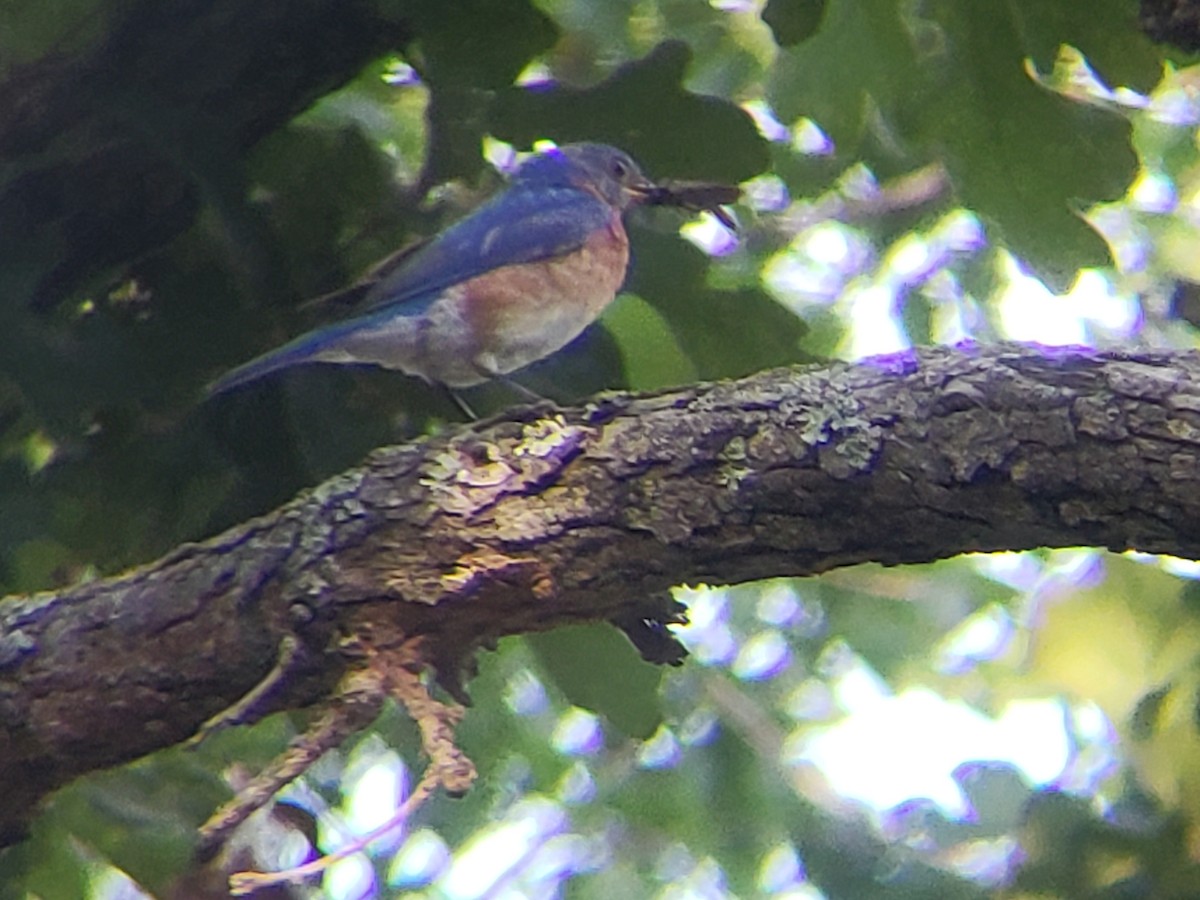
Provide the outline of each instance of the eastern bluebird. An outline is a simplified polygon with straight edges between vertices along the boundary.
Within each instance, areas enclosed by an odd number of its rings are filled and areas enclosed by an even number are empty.
[[[210,387],[210,394],[225,391],[289,366],[311,362],[373,364],[402,371],[452,389],[469,387],[520,369],[561,349],[593,322],[616,295],[626,275],[630,247],[621,214],[632,205],[652,198],[656,189],[627,154],[607,145],[580,143],[541,153],[526,161],[501,193],[415,251],[367,293],[361,312],[346,320],[316,329],[227,373]]]

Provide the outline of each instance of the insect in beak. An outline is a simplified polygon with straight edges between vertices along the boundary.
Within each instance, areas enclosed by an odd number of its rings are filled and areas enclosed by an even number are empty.
[[[722,206],[737,202],[741,195],[739,186],[713,182],[675,180],[666,180],[650,186],[641,193],[642,201],[648,205],[673,206],[695,212],[708,211],[726,228],[736,232],[737,227],[732,215]]]

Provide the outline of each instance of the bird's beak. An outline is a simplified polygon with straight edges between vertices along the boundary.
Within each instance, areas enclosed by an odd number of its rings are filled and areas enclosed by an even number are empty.
[[[640,180],[624,186],[624,189],[629,197],[630,201],[634,203],[641,203],[649,201],[659,195],[660,191],[659,187],[654,183],[644,178]]]

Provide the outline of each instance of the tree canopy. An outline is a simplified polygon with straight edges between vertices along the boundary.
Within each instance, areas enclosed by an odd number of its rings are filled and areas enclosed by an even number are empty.
[[[281,870],[348,847],[342,860],[277,896],[417,896],[1192,897],[1200,808],[1196,593],[1200,407],[1195,344],[1200,115],[1187,3],[796,0],[350,0],[344,4],[80,0],[9,5],[0,11],[0,587],[0,834],[0,897],[226,896],[231,872]],[[519,377],[553,402],[532,405],[501,383],[468,392],[485,421],[470,424],[439,390],[392,372],[313,366],[207,400],[203,388],[220,373],[343,311],[336,294],[388,255],[435,233],[481,202],[535,143],[588,140],[621,146],[653,177],[741,184],[736,233],[708,213],[646,208],[628,217],[634,259],[622,295],[577,342]],[[290,764],[216,858],[198,852],[197,828],[223,803]],[[185,748],[184,739],[232,704],[234,726]],[[354,844],[419,795],[408,818],[368,843]],[[452,792],[423,793],[424,753]]]

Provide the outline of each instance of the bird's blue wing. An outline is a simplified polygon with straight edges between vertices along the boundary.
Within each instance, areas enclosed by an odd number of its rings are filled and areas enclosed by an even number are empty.
[[[536,261],[566,254],[580,248],[593,232],[608,225],[614,213],[612,207],[594,195],[570,186],[515,185],[433,239],[372,289],[365,302],[364,311],[409,303],[417,304],[451,286],[500,267]]]
[[[614,213],[612,207],[594,195],[570,186],[539,184],[523,185],[519,182],[412,253],[370,290],[355,317],[304,334],[292,341],[229,372],[209,387],[210,394],[222,393],[286,367],[310,361],[365,325],[374,325],[392,315],[417,315],[436,299],[442,290],[497,268],[560,256],[580,248],[595,231],[608,226]]]

